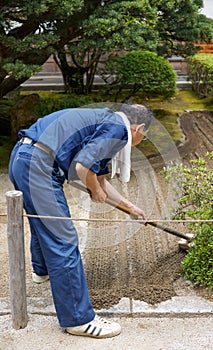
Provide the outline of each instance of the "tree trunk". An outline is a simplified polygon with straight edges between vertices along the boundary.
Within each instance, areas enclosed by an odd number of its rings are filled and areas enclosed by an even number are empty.
[[[87,93],[91,92],[92,90],[93,85],[96,71],[97,71],[97,67],[101,56],[101,54],[96,54],[96,59],[90,66],[87,72],[86,78],[85,91]]]
[[[65,91],[68,93],[72,93],[83,94],[85,93],[84,84],[84,75],[87,71],[89,69],[84,67],[70,66],[67,61],[66,52],[64,51],[60,51],[59,53],[58,51],[58,56],[60,63],[56,61],[56,62],[61,70],[65,86]]]
[[[19,87],[22,83],[28,79],[29,78],[24,78],[17,80],[15,78],[11,77],[4,79],[0,85],[0,99],[2,98],[8,93],[13,90],[14,90]]]

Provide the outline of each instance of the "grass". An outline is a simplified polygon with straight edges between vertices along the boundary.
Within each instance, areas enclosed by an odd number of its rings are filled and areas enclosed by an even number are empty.
[[[182,138],[182,134],[178,124],[178,115],[187,110],[212,110],[212,105],[213,99],[211,96],[204,98],[200,98],[192,90],[179,90],[174,98],[167,100],[164,98],[158,96],[146,97],[138,93],[134,99],[137,103],[146,104],[154,111],[156,119],[159,121],[159,125],[152,128],[149,135],[152,136],[155,132],[155,139],[158,144],[162,143],[162,147],[166,147],[163,143],[165,142],[165,129],[170,136],[171,136],[174,143],[180,142]],[[90,94],[88,97],[78,96],[66,95],[62,93],[46,92],[39,92],[39,96],[44,100],[44,104],[52,103],[55,109],[57,109],[57,105],[63,105],[63,103],[71,102],[79,99],[84,105],[83,101],[87,101],[89,103],[93,100],[95,104],[101,101],[105,101],[109,102],[109,96],[106,96],[102,91]],[[12,146],[9,137],[4,136],[0,136],[0,169],[7,168],[10,153]],[[141,148],[146,156],[150,156],[158,153],[157,148],[149,141],[140,143],[142,144],[137,147]],[[28,93],[22,93],[23,95]],[[162,127],[158,126],[162,125]]]
[[[147,100],[148,104],[154,109],[160,109],[167,110],[174,113],[178,113],[178,114],[183,112],[186,110],[212,110],[212,105],[213,99],[212,95],[204,98],[199,97],[196,93],[191,90],[181,90],[179,91],[178,91],[175,97],[169,100],[164,100],[159,97],[148,99]]]

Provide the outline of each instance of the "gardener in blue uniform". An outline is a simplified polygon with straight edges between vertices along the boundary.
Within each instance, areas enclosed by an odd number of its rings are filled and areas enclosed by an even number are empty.
[[[94,109],[81,108],[61,110],[39,119],[28,129],[24,129],[19,132],[19,140],[12,151],[9,169],[9,176],[16,189],[23,192],[24,206],[27,214],[43,216],[39,218],[29,217],[29,221],[31,233],[31,251],[34,282],[41,283],[50,278],[53,299],[60,326],[65,328],[67,332],[73,334],[91,336],[99,338],[109,337],[119,334],[121,329],[119,324],[107,321],[95,315],[90,299],[79,249],[77,231],[71,220],[61,220],[56,217],[71,217],[63,189],[64,180],[80,179],[90,192],[92,200],[102,203],[108,198],[118,202],[137,212],[139,218],[146,219],[144,212],[119,194],[105,177],[108,172],[108,163],[118,152],[125,148],[128,142],[133,146],[141,142],[146,134],[152,119],[152,113],[150,109],[144,106],[135,104],[131,106],[123,105],[123,112],[114,112],[108,108]],[[45,218],[45,216],[54,216],[55,218]]]

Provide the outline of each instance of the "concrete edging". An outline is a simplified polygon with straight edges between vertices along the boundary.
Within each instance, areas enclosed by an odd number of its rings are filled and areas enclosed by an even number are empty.
[[[113,317],[113,316],[140,317],[194,317],[213,316],[213,302],[197,296],[176,296],[166,301],[164,301],[158,304],[152,305],[142,301],[138,301],[130,298],[122,298],[118,304],[108,309],[96,310],[97,314]],[[51,298],[27,298],[28,306],[28,314],[38,314],[52,316],[56,316],[55,309]],[[11,314],[10,307],[10,302],[8,298],[0,298],[0,316]]]

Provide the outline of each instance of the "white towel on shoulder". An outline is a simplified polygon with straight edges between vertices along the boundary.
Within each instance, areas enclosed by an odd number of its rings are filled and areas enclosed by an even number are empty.
[[[112,178],[116,175],[114,174],[119,174],[120,180],[123,182],[129,182],[130,178],[131,170],[131,151],[132,137],[130,129],[130,123],[128,119],[124,113],[122,112],[115,112],[121,116],[127,128],[128,132],[128,142],[124,148],[115,155],[111,162],[112,166],[112,170],[111,177]]]

